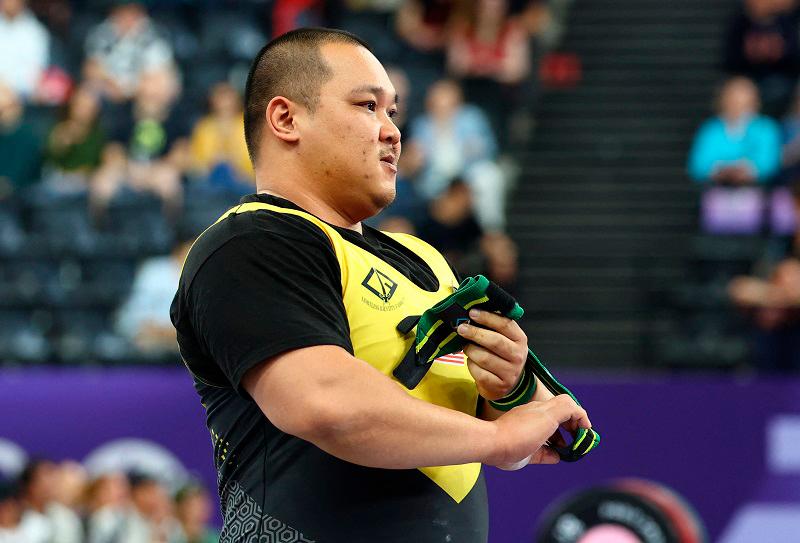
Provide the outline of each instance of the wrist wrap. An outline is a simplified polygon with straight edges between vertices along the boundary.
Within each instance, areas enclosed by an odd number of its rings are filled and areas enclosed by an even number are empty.
[[[420,315],[407,317],[398,324],[397,331],[406,336],[416,327],[414,343],[393,372],[394,377],[408,389],[414,389],[425,375],[436,358],[463,350],[466,340],[455,331],[460,323],[470,323],[469,310],[473,308],[498,313],[514,320],[519,320],[525,312],[512,296],[482,275],[466,278],[453,293]],[[506,411],[530,401],[535,391],[537,379],[554,395],[567,394],[579,405],[577,398],[555,378],[533,352],[529,349],[524,371],[520,381],[511,393],[504,398],[489,403],[496,408]],[[599,444],[600,435],[592,429],[581,429],[574,433],[572,443],[562,447],[548,442],[564,461],[577,461]]]

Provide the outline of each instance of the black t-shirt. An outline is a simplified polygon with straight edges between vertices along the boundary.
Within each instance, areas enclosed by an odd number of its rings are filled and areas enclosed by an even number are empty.
[[[323,543],[392,542],[439,543],[482,543],[487,540],[488,522],[486,490],[483,476],[460,505],[418,470],[386,470],[360,466],[335,458],[308,442],[276,429],[240,385],[246,371],[271,357],[291,349],[327,344],[340,346],[352,354],[347,313],[343,305],[339,262],[327,236],[308,220],[292,215],[260,210],[230,217],[204,232],[187,259],[171,311],[184,361],[194,376],[195,385],[207,413],[207,423],[212,434],[224,523],[221,541],[298,541]],[[364,234],[337,227],[345,239],[381,257],[425,290],[435,290],[439,283],[425,261],[383,233],[364,225]],[[242,202],[258,201],[292,209],[300,209],[286,200],[264,194],[245,197]]]

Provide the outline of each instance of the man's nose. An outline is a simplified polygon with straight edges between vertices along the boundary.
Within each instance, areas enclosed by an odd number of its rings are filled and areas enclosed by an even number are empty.
[[[381,129],[381,141],[383,141],[394,145],[400,142],[401,138],[401,134],[400,130],[396,127],[388,116],[387,119],[384,123]]]

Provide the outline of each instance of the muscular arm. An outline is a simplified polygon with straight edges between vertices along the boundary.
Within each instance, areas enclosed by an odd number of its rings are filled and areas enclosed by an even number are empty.
[[[272,423],[283,431],[309,441],[334,456],[353,463],[372,467],[401,469],[488,461],[497,445],[495,425],[460,412],[427,403],[407,394],[394,382],[369,365],[336,346],[316,346],[287,352],[250,370],[243,379],[244,387]]]
[[[338,458],[365,466],[392,469],[400,469],[479,462],[499,466],[517,463],[522,459],[535,463],[558,463],[558,455],[549,447],[543,445],[562,423],[589,428],[591,424],[585,412],[566,395],[521,406],[490,422],[415,399],[404,392],[398,385],[366,363],[352,356],[340,347],[325,345],[292,350],[277,356],[253,368],[244,375],[243,386],[274,425],[283,431],[306,440]]]

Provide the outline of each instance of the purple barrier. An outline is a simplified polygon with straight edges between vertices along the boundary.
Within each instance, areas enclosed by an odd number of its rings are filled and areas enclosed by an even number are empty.
[[[600,447],[578,463],[530,467],[511,473],[490,469],[487,473],[490,495],[492,543],[532,543],[536,525],[546,508],[564,493],[622,477],[640,477],[666,484],[688,499],[705,523],[712,541],[718,538],[739,506],[769,495],[768,499],[796,503],[799,492],[789,483],[785,493],[766,470],[765,437],[769,422],[779,415],[800,414],[800,378],[746,380],[718,377],[616,377],[599,375],[564,378],[585,406],[602,437]],[[139,437],[158,443],[178,457],[187,469],[201,475],[212,490],[215,486],[210,443],[199,401],[185,370],[3,370],[0,378],[0,438],[11,441],[33,454],[82,460],[104,442],[127,437]]]

